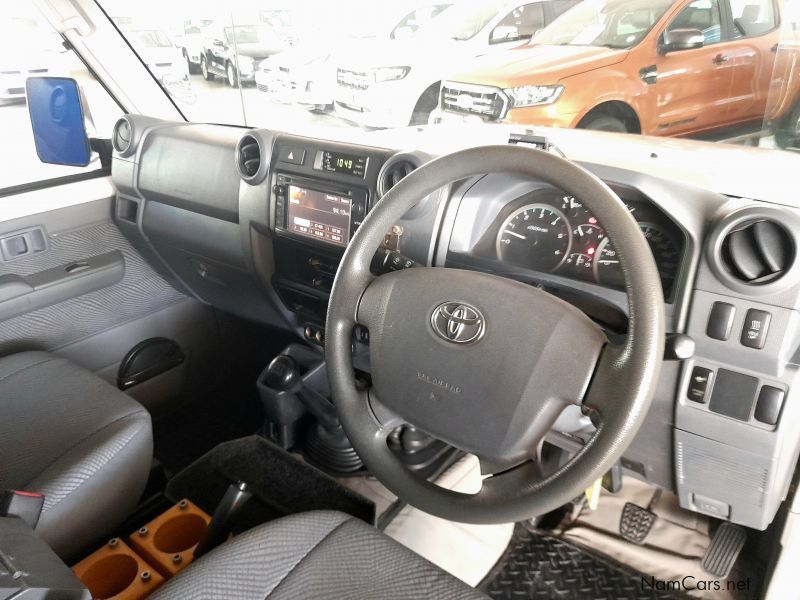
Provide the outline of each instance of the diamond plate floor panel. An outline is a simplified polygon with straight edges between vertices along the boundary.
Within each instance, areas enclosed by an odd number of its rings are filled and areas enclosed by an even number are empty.
[[[509,546],[494,568],[481,583],[480,588],[495,600],[655,600],[670,600],[686,598],[686,595],[649,589],[641,580],[647,576],[628,570],[608,559],[601,558],[578,546],[539,532],[532,531],[517,523]]]

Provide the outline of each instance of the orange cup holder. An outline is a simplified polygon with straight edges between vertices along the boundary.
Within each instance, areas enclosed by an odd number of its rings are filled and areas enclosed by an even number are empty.
[[[186,514],[180,514],[165,522],[154,533],[152,542],[155,548],[161,552],[171,554],[179,553],[195,547],[204,535],[208,525],[207,520],[198,514],[190,513]]]
[[[73,570],[78,578],[86,585],[94,599],[103,600],[140,600],[155,591],[164,581],[163,577],[119,539],[115,538],[103,547],[76,565]]]
[[[131,546],[166,578],[171,577],[192,562],[194,550],[206,531],[211,518],[206,513],[187,500],[182,501],[131,535],[129,539]]]

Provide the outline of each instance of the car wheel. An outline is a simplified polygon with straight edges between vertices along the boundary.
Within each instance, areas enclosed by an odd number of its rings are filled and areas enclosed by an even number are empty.
[[[582,129],[623,133],[628,133],[629,131],[625,122],[621,119],[612,115],[603,113],[599,113],[596,115],[587,117],[578,127]]]
[[[800,102],[798,102],[787,118],[780,120],[776,125],[774,129],[774,136],[776,145],[781,148],[800,147]]]
[[[420,98],[414,108],[409,125],[414,126],[427,125],[429,121],[431,113],[437,108],[438,102],[439,86],[435,85],[427,89]]]
[[[206,81],[213,81],[215,78],[214,74],[210,73],[208,69],[207,59],[203,54],[200,61],[200,66],[203,77]]]
[[[237,73],[233,63],[229,62],[226,69],[227,77],[227,81],[230,87],[235,88],[237,87],[239,82]]]

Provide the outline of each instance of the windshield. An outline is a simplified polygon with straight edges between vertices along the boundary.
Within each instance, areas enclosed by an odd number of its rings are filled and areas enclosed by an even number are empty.
[[[129,38],[134,47],[143,48],[150,48],[171,47],[172,44],[169,38],[164,32],[156,30],[137,30],[128,32]]]
[[[648,136],[690,138],[794,151],[800,147],[800,0],[686,0],[396,0],[389,3],[370,0],[304,0],[284,1],[235,0],[229,8],[209,0],[96,0],[138,52],[173,41],[185,62],[156,67],[168,61],[144,56],[143,61],[187,120],[259,127],[330,139],[361,140],[379,130],[466,123],[485,126],[508,125],[521,129],[587,129]],[[188,24],[195,36],[183,35]]]
[[[224,32],[225,38],[228,44],[249,44],[272,41],[275,37],[272,31],[264,26],[237,26],[233,27],[225,27]]]
[[[629,48],[640,42],[672,4],[674,0],[585,0],[577,6],[563,15],[535,36],[531,43],[545,45],[605,46],[616,48]]]
[[[435,22],[435,26],[442,37],[447,37],[461,41],[469,40],[478,34],[498,12],[498,4],[469,2],[465,4],[460,4],[447,11]]]

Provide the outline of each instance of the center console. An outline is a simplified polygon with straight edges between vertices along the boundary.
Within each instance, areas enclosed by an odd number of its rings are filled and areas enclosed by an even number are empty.
[[[285,306],[298,315],[306,340],[320,345],[324,343],[324,324],[328,298],[343,252],[375,201],[379,173],[390,152],[369,147],[359,147],[292,136],[281,136],[276,140],[272,155],[269,209],[269,224],[274,236],[275,271],[272,284]]]

